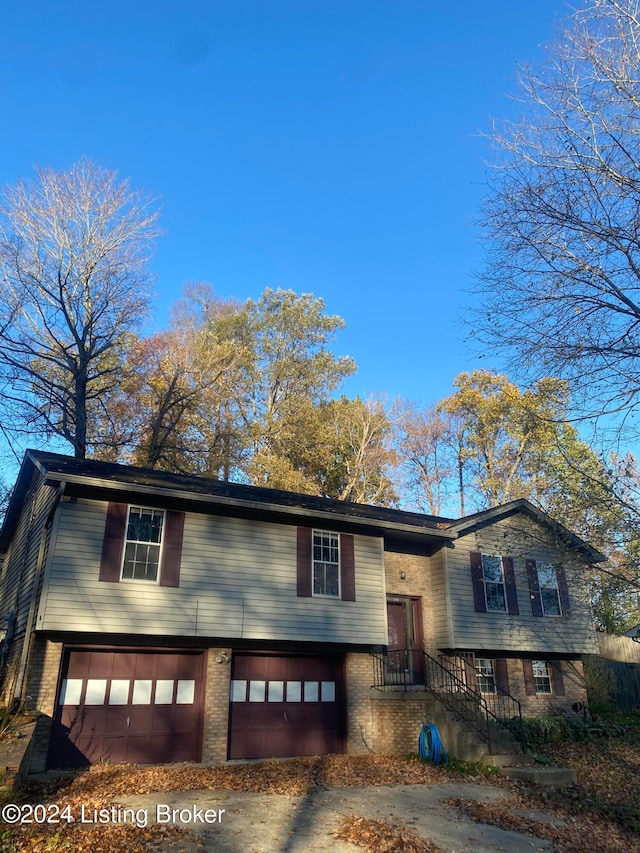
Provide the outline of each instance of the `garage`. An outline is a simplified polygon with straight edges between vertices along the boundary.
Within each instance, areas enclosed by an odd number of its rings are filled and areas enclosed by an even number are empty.
[[[345,716],[343,677],[344,658],[340,656],[318,657],[236,653],[233,659],[231,678],[228,757],[232,759],[284,757],[337,753],[344,752]]]
[[[183,761],[199,761],[201,757],[203,721],[205,656],[202,651],[137,650],[133,651],[73,648],[65,650],[50,743],[48,762],[49,768],[69,768],[107,760],[116,763],[159,763]]]

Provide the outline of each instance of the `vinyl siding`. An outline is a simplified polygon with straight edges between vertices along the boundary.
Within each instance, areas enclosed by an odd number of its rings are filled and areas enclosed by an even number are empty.
[[[435,643],[438,649],[447,648],[451,645],[450,640],[448,606],[446,592],[445,567],[448,554],[443,547],[430,558],[432,585],[432,603]]]
[[[0,585],[0,615],[3,619],[9,613],[13,613],[15,618],[13,637],[10,642],[3,685],[3,692],[19,689],[17,682],[19,662],[25,648],[30,608],[38,606],[33,597],[40,594],[42,574],[38,575],[40,561],[44,564],[50,528],[45,527],[56,499],[56,489],[43,485],[40,475],[36,473],[26,494],[21,515],[17,522],[16,531],[3,563]]]
[[[499,650],[507,652],[527,651],[545,653],[590,654],[597,653],[596,637],[584,581],[585,563],[553,540],[545,530],[521,515],[470,533],[457,540],[454,549],[447,552],[447,591],[450,611],[452,648],[473,650]],[[474,551],[513,558],[519,614],[515,616],[500,612],[475,612],[469,555]],[[564,567],[571,604],[571,616],[533,616],[526,567],[526,559],[558,563]]]
[[[355,536],[356,601],[296,596],[296,527],[189,513],[185,517],[179,588],[169,588],[142,582],[103,583],[98,578],[106,514],[106,503],[86,500],[62,504],[59,527],[38,619],[38,629],[87,631],[258,640],[298,640],[363,644],[386,643],[382,542],[379,538]]]

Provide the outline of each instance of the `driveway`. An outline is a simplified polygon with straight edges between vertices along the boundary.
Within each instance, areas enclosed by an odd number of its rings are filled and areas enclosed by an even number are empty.
[[[482,824],[475,823],[444,802],[451,797],[490,803],[510,798],[510,792],[496,787],[469,783],[426,785],[384,785],[369,787],[332,788],[315,788],[303,796],[241,792],[224,790],[214,791],[167,792],[119,797],[118,802],[136,811],[143,820],[187,827],[198,835],[201,844],[179,844],[181,853],[195,853],[200,850],[230,853],[353,853],[362,848],[334,839],[333,832],[345,817],[352,815],[401,821],[418,836],[433,843],[447,853],[531,853],[535,851],[551,851],[554,846],[548,841]],[[542,813],[527,812],[528,816],[547,823],[552,819]],[[166,843],[158,849],[160,853],[175,853],[177,846]]]

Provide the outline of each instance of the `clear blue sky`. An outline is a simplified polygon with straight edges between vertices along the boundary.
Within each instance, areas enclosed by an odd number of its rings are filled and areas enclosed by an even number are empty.
[[[158,277],[156,327],[166,325],[167,311],[187,280],[208,281],[222,297],[255,298],[268,286],[314,293],[348,322],[334,349],[355,358],[360,370],[347,386],[349,394],[380,392],[434,402],[446,395],[457,372],[494,364],[490,354],[478,363],[466,352],[459,318],[468,299],[464,292],[481,261],[481,247],[471,223],[485,189],[487,149],[479,134],[492,116],[504,116],[511,108],[505,94],[514,90],[515,63],[539,60],[566,8],[562,0],[493,0],[444,3],[433,0],[224,0],[90,3],[73,0],[4,2],[0,30],[0,183],[31,176],[33,164],[63,169],[85,154],[160,198],[165,232],[152,264]]]

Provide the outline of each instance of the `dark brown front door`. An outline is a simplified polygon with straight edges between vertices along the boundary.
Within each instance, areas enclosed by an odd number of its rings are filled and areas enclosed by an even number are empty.
[[[406,598],[395,596],[388,599],[387,604],[388,630],[388,647],[385,680],[389,683],[413,684],[422,682],[423,662],[423,639],[421,602],[419,598]]]
[[[69,649],[64,655],[62,677],[52,729],[48,765],[53,768],[72,767],[107,759],[112,762],[153,763],[200,760],[203,721],[204,677],[204,652],[112,651],[85,649]]]
[[[262,758],[329,754],[343,751],[343,695],[341,674],[342,656],[316,657],[290,656],[270,654],[235,654],[233,660],[230,703],[229,732],[229,759]]]
[[[406,601],[388,601],[387,605],[388,623],[388,653],[387,657],[388,673],[392,682],[400,678],[404,679],[404,673],[410,671],[408,654],[409,644],[409,627],[408,623],[409,615]]]

